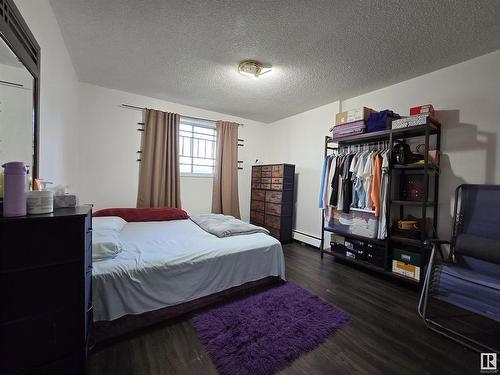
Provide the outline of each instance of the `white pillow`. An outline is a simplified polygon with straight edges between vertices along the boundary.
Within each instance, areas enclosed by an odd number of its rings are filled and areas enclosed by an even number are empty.
[[[114,258],[121,252],[123,248],[118,233],[113,230],[109,229],[101,229],[93,232],[92,247],[92,260],[97,261]]]
[[[118,233],[121,231],[127,222],[120,217],[114,216],[108,216],[106,217],[98,217],[92,218],[93,231],[108,230],[112,230]]]

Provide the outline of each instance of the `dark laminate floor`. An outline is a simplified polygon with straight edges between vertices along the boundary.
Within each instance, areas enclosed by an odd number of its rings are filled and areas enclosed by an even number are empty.
[[[342,308],[350,314],[351,322],[323,344],[311,352],[302,356],[280,374],[424,374],[479,374],[479,355],[436,334],[424,327],[416,312],[417,291],[389,281],[371,273],[362,272],[351,266],[336,262],[328,255],[321,261],[318,251],[312,248],[293,243],[284,246],[287,278],[326,300]],[[198,339],[188,319],[184,318],[152,328],[96,350],[90,358],[89,375],[204,374],[217,374],[215,369],[202,345]]]

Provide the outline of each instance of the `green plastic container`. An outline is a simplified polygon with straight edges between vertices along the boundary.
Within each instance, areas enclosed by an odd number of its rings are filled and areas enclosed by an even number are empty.
[[[421,254],[395,248],[393,250],[393,259],[399,261],[416,266],[420,267],[421,265]]]

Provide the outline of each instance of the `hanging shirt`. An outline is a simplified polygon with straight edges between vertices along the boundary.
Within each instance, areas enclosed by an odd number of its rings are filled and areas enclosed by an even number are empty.
[[[389,151],[385,151],[382,155],[382,177],[380,193],[381,198],[380,201],[381,203],[378,230],[378,239],[385,239],[387,236],[387,202],[388,198],[389,176],[390,171],[389,168]]]
[[[330,206],[336,207],[338,205],[339,185],[339,177],[341,172],[343,156],[339,155],[336,159],[336,166],[333,177],[331,183],[332,190],[330,198]]]
[[[332,183],[333,180],[335,175],[337,164],[337,160],[338,156],[333,154],[331,162],[329,175],[329,179],[326,181],[327,185],[326,194],[327,192],[326,199],[326,205],[330,206],[331,205],[330,201],[332,192],[333,192]]]
[[[344,168],[342,181],[343,199],[342,209],[344,213],[349,213],[350,207],[352,196],[352,173],[350,170],[350,166],[354,157],[353,153],[346,156],[346,160],[344,164]]]
[[[356,208],[358,205],[358,196],[357,192],[355,188],[356,181],[358,180],[356,173],[359,160],[360,153],[359,152],[354,155],[354,156],[351,162],[350,171],[352,174],[351,180],[352,184],[352,197],[350,207]]]
[[[375,217],[379,217],[381,201],[380,200],[381,177],[382,171],[382,159],[378,153],[376,153],[373,158],[374,162],[373,163],[373,175],[372,182],[371,199],[373,203],[373,206],[375,210]]]
[[[355,181],[354,188],[355,189],[358,197],[358,201],[357,208],[365,208],[366,202],[366,193],[364,187],[364,170],[366,163],[368,159],[369,152],[363,150],[358,157],[358,160],[356,172],[357,181]]]
[[[358,202],[358,208],[366,208],[366,197],[365,182],[364,184],[365,178],[364,173],[365,167],[369,157],[370,153],[369,151],[363,151],[361,155],[359,160],[360,160],[356,174],[359,180],[359,181],[356,185],[357,193],[359,197]]]
[[[319,202],[318,204],[319,208],[324,209],[323,202],[324,183],[326,175],[326,170],[328,162],[329,156],[326,156],[323,162],[321,177],[320,184],[319,198]]]
[[[363,187],[366,193],[365,208],[370,210],[374,208],[373,207],[371,197],[372,174],[373,172],[373,152],[369,152],[367,158],[363,172]]]
[[[343,176],[346,158],[346,156],[342,156],[339,173],[337,187],[338,185],[338,198],[336,206],[339,211],[343,210],[343,187],[342,189],[343,183]]]
[[[333,158],[333,156],[329,156],[327,159],[327,165],[325,174],[323,190],[322,203],[322,208],[325,209],[328,207],[328,189],[330,178],[331,165]]]

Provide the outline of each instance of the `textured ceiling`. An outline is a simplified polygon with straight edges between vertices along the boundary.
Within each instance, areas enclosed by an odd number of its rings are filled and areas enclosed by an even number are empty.
[[[500,0],[457,1],[371,0],[321,1],[307,0],[256,0],[252,1],[232,0],[213,1],[203,0],[50,0],[80,80],[86,82],[265,122],[270,122],[343,98],[347,98],[500,49]],[[250,58],[273,65],[273,71],[257,80],[239,75],[236,70],[239,61]]]

